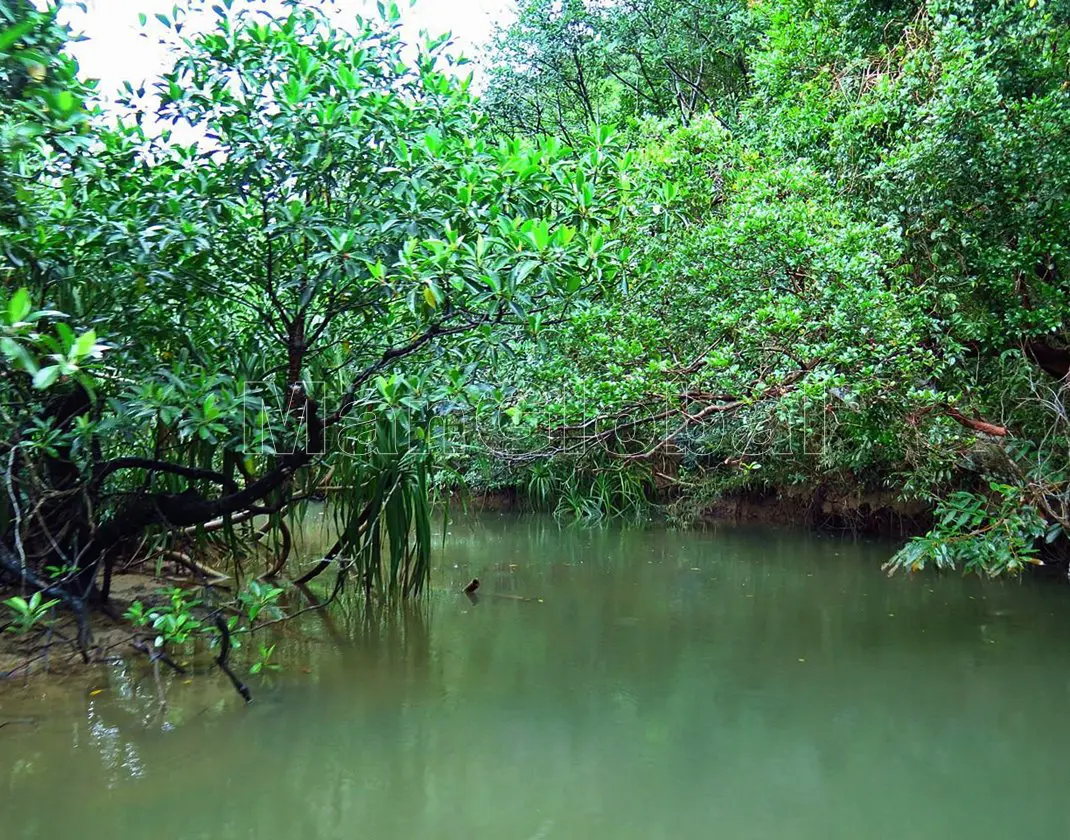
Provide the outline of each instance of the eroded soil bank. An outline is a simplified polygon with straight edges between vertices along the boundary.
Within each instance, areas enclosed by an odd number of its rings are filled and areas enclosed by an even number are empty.
[[[727,496],[703,510],[701,520],[705,522],[728,521],[760,524],[805,526],[820,531],[905,538],[925,533],[932,524],[931,508],[921,502],[903,502],[891,491],[875,492],[857,490],[843,491],[820,486],[776,488],[739,492]]]
[[[117,575],[113,580],[108,611],[94,610],[89,613],[92,641],[87,652],[89,662],[78,648],[76,623],[67,611],[59,610],[55,622],[35,628],[23,635],[12,632],[6,625],[9,617],[4,613],[0,622],[0,694],[8,684],[48,675],[65,682],[85,674],[91,681],[93,670],[119,658],[139,654],[133,645],[137,630],[121,616],[134,600],[152,600],[161,588],[175,585],[176,580],[134,573]],[[0,593],[0,602],[18,592],[3,589]]]
[[[880,536],[904,539],[927,532],[932,522],[931,508],[921,502],[903,502],[892,491],[874,492],[855,489],[847,490],[819,487],[766,488],[731,492],[697,510],[696,525],[726,522],[765,525],[806,527],[825,532]],[[517,487],[504,488],[454,496],[451,501],[454,508],[477,513],[517,513],[531,510],[531,506]]]

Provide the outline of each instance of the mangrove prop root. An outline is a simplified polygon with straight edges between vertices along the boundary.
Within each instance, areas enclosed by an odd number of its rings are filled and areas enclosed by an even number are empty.
[[[310,571],[303,575],[294,582],[296,586],[302,586],[306,585],[329,567],[334,559],[341,551],[344,543],[339,539],[319,562]]]
[[[130,643],[134,648],[147,656],[154,666],[158,666],[158,662],[162,661],[178,674],[183,675],[187,673],[186,669],[177,663],[164,651],[150,647],[145,641],[136,638]]]
[[[342,535],[323,558],[308,572],[295,581],[295,585],[303,585],[307,584],[328,568],[332,562],[342,551],[346,544],[346,536]],[[367,534],[376,509],[374,502],[369,502],[363,509],[357,518],[355,523],[357,536],[361,537]],[[397,485],[400,478],[394,481],[394,489]],[[393,487],[387,495],[391,495],[394,491]]]
[[[210,584],[219,583],[230,580],[230,576],[226,574],[194,560],[183,552],[170,550],[162,552],[161,556],[165,559],[170,560],[184,566],[191,571],[207,579]]]
[[[77,627],[77,646],[83,662],[89,663],[89,646],[92,640],[86,603],[84,599],[55,584],[51,584],[41,579],[22,564],[17,556],[4,544],[0,542],[0,569],[10,575],[20,585],[27,584],[45,595],[58,599],[70,609],[74,615]]]
[[[323,559],[307,573],[295,581],[295,585],[304,586],[317,577],[331,565],[331,559]]]
[[[220,651],[216,659],[217,665],[227,676],[236,690],[243,698],[247,704],[251,702],[252,698],[250,690],[232,671],[227,662],[231,647],[230,632],[224,619],[218,613],[213,621],[220,634]]]
[[[281,521],[278,523],[281,532],[282,542],[277,559],[272,567],[263,577],[268,580],[276,578],[282,573],[291,552],[292,546],[292,535],[286,523]]]
[[[290,621],[306,613],[324,609],[332,603],[344,588],[348,567],[343,565],[340,569],[330,596],[322,602],[315,602],[311,594],[306,587],[298,587],[306,594],[310,601],[310,605],[288,616],[263,623],[256,627],[260,630],[276,624]]]

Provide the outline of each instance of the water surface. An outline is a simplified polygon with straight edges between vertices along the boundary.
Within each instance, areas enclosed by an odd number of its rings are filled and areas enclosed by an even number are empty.
[[[167,712],[157,712],[152,681],[139,669],[123,666],[84,690],[0,689],[0,719],[33,708],[37,723],[0,728],[0,835],[7,840],[145,840],[344,838],[565,838],[607,840],[671,838],[1062,838],[1070,836],[1065,760],[1070,753],[1070,666],[1067,589],[1038,583],[987,583],[955,576],[887,579],[878,569],[893,547],[776,531],[720,530],[703,533],[562,529],[549,520],[488,517],[451,525],[427,604],[393,620],[365,620],[354,606],[342,606],[327,623],[316,617],[280,645],[283,672],[249,679],[257,700],[244,709],[218,677],[169,678]],[[484,582],[476,605],[456,591],[474,575]]]

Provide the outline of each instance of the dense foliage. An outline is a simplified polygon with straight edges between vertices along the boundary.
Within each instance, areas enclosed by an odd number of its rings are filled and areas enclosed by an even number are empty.
[[[960,566],[996,573],[1040,560],[1042,542],[1058,540],[1069,523],[1066,375],[1068,368],[1067,232],[1070,221],[1070,44],[1067,3],[861,0],[769,1],[737,7],[712,2],[663,5],[715,15],[734,34],[718,36],[718,47],[738,55],[742,81],[703,84],[705,107],[667,121],[665,100],[621,108],[622,83],[600,61],[638,62],[635,51],[608,47],[653,3],[524,3],[518,24],[498,35],[499,69],[487,99],[496,104],[518,86],[542,102],[543,110],[501,108],[501,123],[536,133],[547,127],[546,113],[564,114],[562,129],[607,113],[626,118],[638,155],[635,196],[623,237],[646,267],[638,284],[609,305],[595,306],[543,337],[505,377],[528,413],[510,443],[533,496],[591,516],[631,509],[656,486],[676,497],[679,513],[697,512],[720,495],[743,488],[802,488],[795,496],[817,507],[828,490],[865,499],[881,494],[935,509],[934,530],[898,554],[891,567]],[[640,51],[646,67],[668,62],[678,40],[660,38]],[[576,107],[578,68],[603,81],[589,106]],[[578,37],[572,72],[562,70],[560,28]],[[689,27],[674,23],[676,39],[688,37]],[[485,471],[488,480],[514,480]]]
[[[78,82],[54,12],[5,2],[1,58],[8,90],[0,128],[10,192],[3,205],[4,383],[0,565],[10,578],[59,597],[83,615],[87,598],[107,599],[115,565],[160,556],[180,559],[200,577],[219,572],[196,559],[222,538],[224,570],[241,576],[241,556],[269,554],[268,575],[283,575],[292,542],[286,520],[325,485],[340,538],[326,559],[383,597],[419,593],[427,578],[431,542],[430,483],[440,426],[469,401],[470,371],[489,347],[543,319],[563,318],[577,296],[596,296],[618,273],[613,218],[623,204],[622,157],[608,129],[573,147],[551,139],[492,139],[466,83],[450,70],[443,37],[410,48],[401,40],[396,6],[383,7],[381,20],[338,21],[329,4],[293,4],[281,15],[259,4],[225,2],[210,7],[194,2],[150,22],[173,46],[174,67],[147,91],[128,85],[118,115],[96,104],[93,89]],[[257,514],[268,520],[253,533],[235,528]]]
[[[20,597],[27,627],[57,600],[83,618],[90,601],[106,601],[116,567],[166,556],[201,578],[253,577],[238,601],[265,606],[259,575],[292,575],[290,519],[325,492],[340,540],[306,578],[332,566],[383,597],[418,593],[428,579],[432,494],[459,482],[517,487],[530,504],[586,517],[646,514],[660,502],[685,521],[727,493],[789,490],[815,513],[828,493],[913,502],[934,512],[931,533],[908,544],[891,567],[962,566],[991,573],[1021,570],[1070,527],[1070,441],[1065,402],[1070,340],[1066,232],[1070,223],[1070,5],[1060,0],[805,0],[520,0],[517,19],[491,45],[482,100],[454,65],[445,36],[404,44],[397,6],[382,4],[378,19],[346,18],[330,3],[188,2],[142,23],[172,46],[170,72],[105,109],[68,54],[55,7],[0,0],[0,427],[0,571],[38,601]],[[133,616],[174,642],[192,626],[217,627],[212,602],[179,602]]]

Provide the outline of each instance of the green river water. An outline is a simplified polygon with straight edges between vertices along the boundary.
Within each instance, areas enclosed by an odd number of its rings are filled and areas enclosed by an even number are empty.
[[[561,529],[551,520],[490,516],[451,525],[427,602],[392,621],[363,622],[355,605],[342,605],[327,622],[315,615],[279,642],[281,673],[249,678],[256,699],[247,709],[218,676],[168,677],[168,709],[158,712],[152,678],[136,661],[101,673],[91,686],[0,686],[0,721],[27,718],[0,728],[0,837],[4,840],[298,840],[443,838],[546,839],[769,838],[1070,838],[1070,646],[1067,639],[1070,590],[1056,583],[983,582],[951,575],[887,579],[878,568],[894,547],[774,530],[719,529],[707,532]],[[473,575],[484,581],[475,605],[457,591]]]

